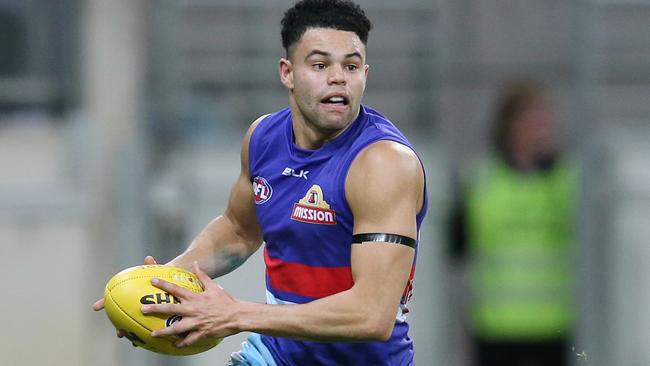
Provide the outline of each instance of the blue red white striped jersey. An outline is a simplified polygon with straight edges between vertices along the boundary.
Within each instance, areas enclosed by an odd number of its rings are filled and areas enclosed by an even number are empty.
[[[266,270],[267,301],[272,304],[305,303],[352,288],[351,255],[353,217],[345,195],[345,180],[350,165],[359,152],[370,144],[380,140],[391,140],[413,148],[403,135],[391,122],[374,110],[362,105],[358,117],[343,133],[317,150],[302,149],[294,144],[290,109],[286,108],[264,118],[252,133],[249,144],[249,170],[255,195],[257,221],[262,229],[265,244],[264,255]],[[385,342],[350,343],[338,342],[328,343],[301,341],[262,335],[262,340],[269,349],[279,365],[408,365],[413,363],[413,342],[408,336],[408,325],[404,317],[405,304],[410,294],[415,265],[414,261],[411,278],[403,297],[391,338]],[[418,232],[427,208],[426,193],[424,206],[416,217]]]

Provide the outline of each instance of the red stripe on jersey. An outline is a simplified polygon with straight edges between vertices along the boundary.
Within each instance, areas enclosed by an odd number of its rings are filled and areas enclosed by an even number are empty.
[[[332,295],[347,290],[353,286],[353,281],[350,266],[334,267],[327,267],[311,266],[299,263],[287,262],[269,256],[265,248],[264,253],[266,268],[266,273],[269,279],[270,285],[275,289],[307,297],[316,298],[320,298]]]
[[[416,265],[414,263],[411,268],[410,274],[404,291],[402,297],[402,304],[406,304],[410,299],[412,295],[413,291],[413,281],[416,269]]]

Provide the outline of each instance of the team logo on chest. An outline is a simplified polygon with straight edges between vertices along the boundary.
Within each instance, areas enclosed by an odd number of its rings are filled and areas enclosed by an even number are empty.
[[[307,192],[305,196],[296,203],[294,203],[291,216],[291,219],[302,222],[314,224],[335,225],[336,223],[336,216],[335,212],[325,200],[321,187],[317,185],[313,185]]]
[[[258,176],[253,179],[253,190],[256,204],[262,204],[266,202],[271,198],[273,191],[272,187],[265,178]]]

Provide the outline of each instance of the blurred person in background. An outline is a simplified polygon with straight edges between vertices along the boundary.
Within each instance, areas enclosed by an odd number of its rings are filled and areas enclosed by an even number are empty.
[[[153,284],[181,299],[181,304],[144,305],[143,313],[179,314],[183,319],[166,328],[154,331],[154,336],[181,335],[179,346],[189,345],[203,337],[224,337],[245,331],[253,332],[240,351],[232,355],[229,365],[413,365],[414,349],[405,316],[414,272],[419,229],[427,208],[423,166],[410,144],[391,122],[374,110],[361,104],[369,67],[366,63],[366,43],[371,24],[361,9],[350,1],[328,0],[305,0],[297,3],[285,13],[282,23],[282,40],[287,56],[279,61],[280,79],[288,91],[289,107],[255,120],[244,139],[241,157],[241,173],[232,189],[225,213],[209,223],[184,252],[167,264],[193,270],[206,285],[206,292],[194,294],[162,280]],[[210,279],[233,271],[259,249],[263,242],[267,281],[267,305],[236,300]],[[101,300],[94,305],[95,311],[104,308]],[[155,263],[149,256],[145,263]]]
[[[500,95],[493,123],[493,153],[461,174],[456,209],[452,216],[451,251],[454,261],[467,275],[468,298],[466,319],[474,348],[474,366],[566,366],[574,315],[572,300],[576,181],[576,173],[558,146],[554,117],[545,88],[534,81],[517,81],[506,86]]]

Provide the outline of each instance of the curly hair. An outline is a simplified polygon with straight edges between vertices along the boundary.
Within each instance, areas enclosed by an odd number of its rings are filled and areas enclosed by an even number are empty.
[[[299,41],[302,36],[308,28],[329,28],[338,30],[354,32],[365,45],[367,44],[368,34],[372,27],[372,24],[360,7],[351,1],[345,0],[301,0],[285,12],[281,22],[282,28],[281,34],[282,40],[282,44],[289,56],[291,46]]]

